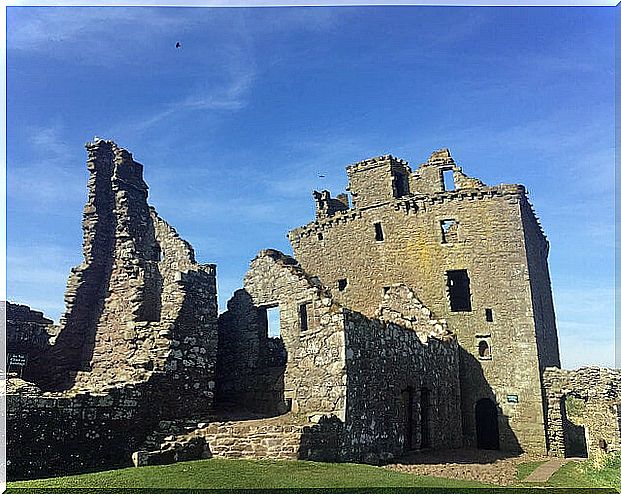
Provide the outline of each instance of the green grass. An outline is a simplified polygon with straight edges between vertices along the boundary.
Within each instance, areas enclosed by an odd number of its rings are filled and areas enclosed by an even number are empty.
[[[536,461],[532,462],[527,462],[521,463],[517,465],[517,482],[521,481],[533,472],[538,466],[542,465],[546,461]]]
[[[166,465],[129,468],[71,476],[8,483],[9,491],[25,493],[31,488],[91,488],[96,487],[121,488],[242,489],[265,488],[296,488],[305,487],[329,489],[334,488],[363,488],[384,487],[445,487],[449,493],[474,492],[463,488],[474,487],[492,487],[478,482],[431,477],[398,472],[369,465],[299,461],[241,460],[215,458],[208,460],[203,460]],[[529,462],[518,465],[518,477],[512,489],[503,490],[498,492],[531,492],[533,487],[610,487],[621,488],[621,456],[612,456],[597,470],[593,462],[571,462],[560,468],[546,484],[525,484],[522,480],[544,462]]]
[[[549,480],[547,485],[558,487],[564,487],[568,486],[575,487],[611,487],[615,488],[621,492],[621,455],[610,455],[602,467],[596,468],[593,461],[577,462],[571,462],[561,467]]]
[[[418,476],[397,472],[374,466],[342,463],[325,463],[302,461],[239,460],[215,458],[167,465],[130,468],[79,475],[8,483],[10,488],[98,487],[127,488],[131,487],[157,488],[278,488],[320,487],[325,488],[348,487],[407,487],[411,486],[428,487],[482,487],[486,485],[477,482]]]

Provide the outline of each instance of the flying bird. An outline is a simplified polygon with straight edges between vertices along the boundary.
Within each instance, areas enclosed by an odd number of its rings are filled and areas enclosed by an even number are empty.
[[[319,176],[318,174],[319,178],[325,178],[325,175],[319,174]]]
[[[177,42],[175,46],[176,48],[180,48],[181,46],[180,42]]]

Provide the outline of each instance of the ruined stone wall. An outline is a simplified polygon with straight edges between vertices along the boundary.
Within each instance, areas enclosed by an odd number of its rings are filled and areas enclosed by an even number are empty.
[[[217,342],[217,313],[215,266],[196,264],[193,250],[147,203],[147,186],[142,177],[142,165],[134,161],[131,154],[109,141],[98,140],[88,144],[89,193],[84,212],[84,262],[72,270],[66,293],[67,309],[55,344],[42,360],[49,371],[36,379],[47,390],[70,389],[98,390],[103,387],[132,382],[151,382],[154,395],[162,398],[156,402],[164,414],[192,414],[209,409],[213,400]]]
[[[84,262],[72,270],[66,293],[67,308],[55,343],[40,354],[36,361],[38,372],[33,379],[47,394],[41,397],[29,387],[22,387],[11,400],[13,411],[6,417],[10,443],[21,447],[8,451],[14,477],[27,474],[31,469],[59,473],[77,471],[87,466],[120,464],[152,428],[156,419],[199,416],[211,410],[214,401],[217,342],[217,311],[215,265],[197,265],[192,247],[147,204],[147,187],[142,178],[142,165],[134,161],[131,154],[111,142],[98,139],[88,145],[89,193],[84,212]],[[57,450],[58,459],[43,467],[39,457],[45,458],[47,450]],[[42,433],[43,419],[48,420],[50,430]],[[97,453],[92,452],[91,441],[95,444]]]
[[[41,394],[29,389],[29,394],[8,394],[6,398],[7,409],[7,476],[10,480],[25,479],[53,475],[78,473],[104,467],[129,466],[131,453],[146,435],[156,422],[148,407],[140,407],[138,403],[144,403],[144,389],[140,386],[130,385],[103,393],[78,393],[71,395],[52,393]]]
[[[53,321],[44,317],[42,312],[36,311],[27,306],[8,302],[1,302],[2,313],[1,317],[5,317],[6,325],[6,335],[7,371],[9,367],[11,355],[20,355],[25,357],[26,361],[24,368],[11,366],[11,371],[20,373],[25,380],[31,380],[46,369],[37,368],[37,361],[41,354],[48,350],[57,330],[54,326]]]
[[[619,412],[621,408],[621,369],[611,369],[592,367],[585,367],[577,370],[567,370],[556,368],[546,368],[543,377],[547,414],[547,423],[549,442],[549,454],[556,456],[565,457],[569,422],[564,407],[564,402],[569,395],[584,400],[585,407],[580,426],[584,426],[587,450],[589,457],[606,452],[621,452],[621,425]]]
[[[384,288],[400,282],[411,287],[421,301],[437,316],[446,319],[450,328],[454,330],[463,349],[461,379],[465,438],[467,444],[475,445],[475,404],[479,399],[489,398],[497,404],[500,421],[501,449],[545,453],[545,441],[539,359],[524,233],[520,203],[525,200],[525,189],[518,185],[470,188],[407,197],[397,200],[386,198],[383,204],[368,209],[356,208],[294,230],[289,235],[295,255],[305,270],[320,277],[339,304],[371,316],[382,299]],[[467,270],[470,286],[471,311],[456,312],[451,310],[447,285],[447,270]],[[443,242],[441,222],[450,219],[457,223],[456,240]],[[482,358],[478,355],[480,340],[485,340],[491,350]],[[384,240],[375,240],[375,223],[381,223]],[[517,395],[517,403],[509,402],[508,395]],[[414,180],[411,186],[413,192],[420,190]],[[488,321],[487,309],[491,310],[492,321]]]
[[[271,401],[276,404],[285,401],[295,414],[331,413],[343,417],[345,403],[343,315],[319,282],[302,271],[295,259],[273,250],[262,251],[252,262],[244,281],[244,289],[237,292],[229,303],[228,311],[220,316],[220,340],[218,385],[219,395],[255,409],[263,409]],[[272,354],[265,349],[269,342],[265,308],[277,306],[280,310],[280,336],[285,357],[281,362],[282,381],[275,380],[274,366],[269,364]],[[305,305],[307,328],[303,330],[301,308]],[[280,396],[280,400],[274,401],[275,396]]]
[[[349,179],[349,190],[352,196],[352,204],[354,208],[364,208],[385,202],[387,198],[397,197],[400,195],[397,183],[398,175],[403,176],[405,186],[402,192],[409,193],[409,180],[410,170],[406,162],[390,155],[386,155],[370,159],[348,166],[347,171]]]

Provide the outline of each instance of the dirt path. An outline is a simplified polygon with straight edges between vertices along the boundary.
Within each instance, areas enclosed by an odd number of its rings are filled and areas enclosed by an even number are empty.
[[[542,483],[548,481],[551,476],[562,466],[568,461],[564,459],[552,459],[541,465],[534,470],[529,476],[524,479],[524,482],[531,482]]]
[[[464,449],[460,450],[449,450],[422,452],[416,452],[404,458],[400,458],[397,462],[385,467],[392,470],[420,475],[426,475],[465,480],[472,480],[490,484],[505,486],[510,484],[517,479],[517,465],[525,462],[544,461],[549,458],[523,454],[512,456],[496,451],[491,451],[472,449]]]

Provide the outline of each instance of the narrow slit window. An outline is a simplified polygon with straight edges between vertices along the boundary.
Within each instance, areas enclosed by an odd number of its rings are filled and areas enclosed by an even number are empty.
[[[384,239],[384,235],[381,223],[382,222],[378,222],[374,224],[375,234],[375,240],[378,241],[383,241]]]
[[[485,311],[486,317],[486,321],[489,322],[493,322],[493,312],[491,308],[487,308]]]
[[[338,289],[339,291],[343,291],[347,287],[348,281],[346,278],[344,279],[339,279],[337,283]]]
[[[445,191],[451,191],[455,190],[455,187],[453,170],[443,170],[442,175],[443,187]]]
[[[308,330],[309,325],[308,316],[308,303],[304,303],[299,306],[299,311],[300,327],[301,331],[305,331]]]
[[[272,307],[266,308],[267,327],[268,331],[268,337],[281,337],[281,331],[280,310],[279,306]]]
[[[458,223],[453,219],[447,219],[441,221],[442,243],[452,243],[457,242],[458,238],[457,232],[458,228]]]
[[[450,308],[452,312],[469,312],[472,310],[471,305],[470,281],[468,275],[467,270],[453,270],[451,271],[447,271],[447,284],[449,295]]]

